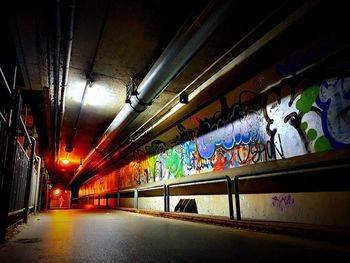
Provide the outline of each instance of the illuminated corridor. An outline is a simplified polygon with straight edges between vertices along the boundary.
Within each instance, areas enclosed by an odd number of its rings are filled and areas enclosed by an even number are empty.
[[[0,262],[275,262],[350,262],[350,57],[349,10],[346,1],[314,0],[305,1],[285,0],[191,0],[162,1],[64,0],[5,0],[0,23],[1,40],[0,57]]]
[[[168,219],[112,210],[101,210],[57,210],[33,216],[30,223],[21,227],[22,231],[0,248],[0,262],[141,262],[299,262],[313,262],[317,259],[330,260],[334,262],[349,262],[350,256],[349,248],[334,244],[289,236],[242,230],[225,227]]]

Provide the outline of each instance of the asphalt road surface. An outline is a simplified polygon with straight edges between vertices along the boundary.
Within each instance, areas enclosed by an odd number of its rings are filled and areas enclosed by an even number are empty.
[[[17,231],[10,240],[0,246],[0,262],[133,262],[275,262],[315,262],[321,260],[325,262],[350,262],[350,249],[349,245],[334,243],[278,234],[267,233],[192,222],[150,216],[120,211],[99,209],[97,210],[54,210],[32,216],[28,224],[19,226]]]

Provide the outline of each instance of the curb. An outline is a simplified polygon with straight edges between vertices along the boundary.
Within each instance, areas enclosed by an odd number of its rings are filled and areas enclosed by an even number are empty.
[[[116,210],[161,217],[196,222],[219,225],[224,226],[264,232],[270,232],[291,235],[320,240],[344,243],[350,244],[350,229],[330,226],[316,225],[311,224],[279,222],[269,221],[231,220],[226,217],[203,215],[185,213],[167,212],[129,208],[120,208]]]

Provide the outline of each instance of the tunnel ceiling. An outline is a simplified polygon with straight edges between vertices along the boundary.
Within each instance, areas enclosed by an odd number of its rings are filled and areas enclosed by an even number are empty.
[[[46,123],[46,129],[41,128],[41,133],[48,132],[42,137],[48,140],[43,150],[48,169],[55,182],[67,182],[79,165],[93,147],[114,118],[125,104],[126,94],[126,85],[130,83],[133,76],[145,76],[179,29],[187,21],[193,21],[204,7],[208,5],[208,1],[157,1],[136,1],[76,0],[75,5],[72,49],[65,98],[65,109],[60,136],[60,141],[57,165],[54,166],[52,132],[52,126],[41,119],[36,119],[35,123]],[[14,4],[10,21],[17,53],[18,62],[23,76],[24,84],[22,88],[28,92],[42,92],[41,98],[47,90],[48,105],[52,108],[46,107],[47,115],[51,115],[47,122],[52,122],[53,98],[54,94],[53,77],[54,50],[56,37],[55,32],[55,1],[25,1]],[[277,1],[240,1],[233,4],[231,13],[198,51],[185,68],[175,77],[147,110],[139,115],[124,131],[120,136],[120,142],[133,132],[178,94],[185,87],[221,57],[245,35],[276,10],[289,2]],[[69,13],[69,4],[73,1],[61,1],[61,47],[59,52],[63,53]],[[87,95],[82,105],[82,99],[88,73],[93,85],[86,87]],[[216,72],[208,71],[202,78],[206,79]],[[61,159],[70,159],[70,164],[62,164]],[[61,57],[60,69],[62,69],[63,62]],[[67,152],[67,144],[71,150]]]

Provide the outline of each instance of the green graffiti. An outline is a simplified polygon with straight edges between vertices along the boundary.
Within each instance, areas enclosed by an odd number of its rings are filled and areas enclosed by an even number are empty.
[[[149,167],[150,165],[151,178],[152,176],[154,180],[155,179],[156,169],[156,165],[155,165],[158,158],[158,156],[157,155],[153,155],[149,157],[148,156]]]
[[[303,122],[300,124],[300,128],[305,131],[306,131],[306,130],[308,126],[307,122]]]
[[[297,102],[296,104],[296,108],[300,111],[306,113],[310,111],[311,109],[312,104],[314,103],[316,99],[319,94],[319,86],[314,85],[307,88],[303,91],[300,98]]]
[[[166,168],[169,172],[171,174],[175,176],[176,178],[181,176],[181,169],[179,169],[180,167],[180,160],[178,155],[174,149],[175,148],[171,148],[169,151],[169,155],[166,157],[165,162]]]
[[[312,141],[316,139],[317,135],[317,131],[315,129],[311,129],[307,132],[307,136],[310,141]]]
[[[318,152],[324,151],[332,149],[331,145],[328,139],[324,136],[321,136],[316,140],[315,145],[315,151]]]

